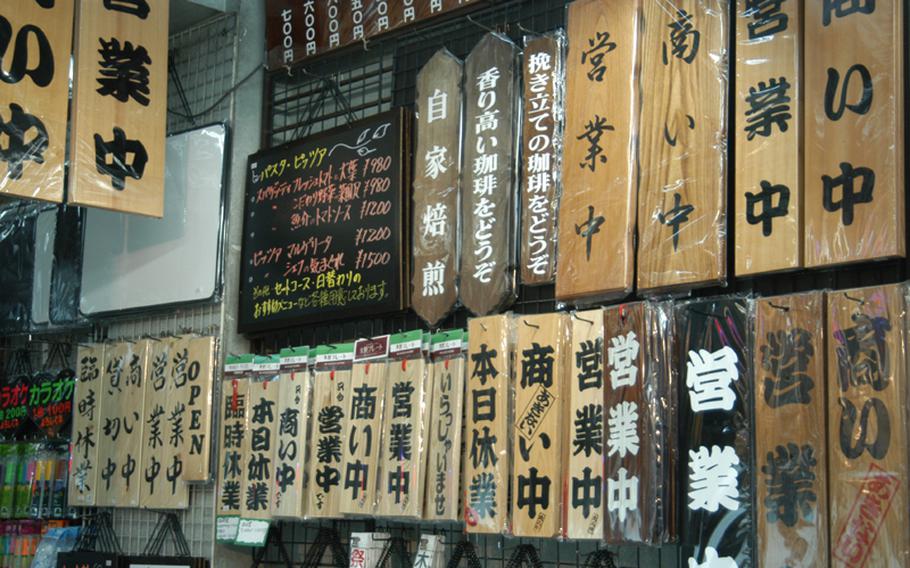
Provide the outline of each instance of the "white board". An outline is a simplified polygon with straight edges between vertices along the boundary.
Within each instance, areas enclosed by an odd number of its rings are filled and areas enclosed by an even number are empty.
[[[226,135],[225,125],[213,125],[172,136],[167,139],[164,218],[156,219],[93,209],[88,211],[85,228],[80,309],[86,316],[212,299],[215,294],[220,277],[223,207],[223,176]]]

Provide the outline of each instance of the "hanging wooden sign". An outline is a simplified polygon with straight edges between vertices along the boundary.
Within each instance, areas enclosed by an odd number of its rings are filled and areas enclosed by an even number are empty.
[[[805,236],[806,266],[814,267],[905,255],[904,212],[904,55],[903,32],[904,2],[896,0],[873,2],[807,2],[805,17],[806,45],[813,47],[805,53],[806,101],[808,106],[819,111],[810,115],[806,125],[805,180]]]
[[[306,510],[309,518],[331,518],[338,517],[343,488],[342,482],[343,466],[342,459],[347,423],[345,419],[349,403],[345,398],[350,396],[354,344],[318,346],[312,354],[314,362],[313,403],[313,423],[310,429],[310,457],[308,465],[308,484]]]
[[[424,520],[461,521],[460,497],[462,432],[463,428],[465,367],[464,354],[466,337],[463,330],[454,330],[435,334],[432,339],[431,351],[432,363],[430,377],[434,386],[429,390],[430,429],[427,441],[428,452],[427,489]]]
[[[164,210],[164,168],[167,98],[168,38],[167,34],[168,2],[83,2],[79,4],[77,35],[75,42],[73,108],[69,202],[78,205],[95,207],[161,218]]]
[[[66,146],[69,87],[68,71],[72,41],[74,2],[36,2],[32,0],[10,0],[0,8],[0,25],[4,30],[4,55],[7,60],[0,89],[0,124],[6,137],[0,149],[0,160],[5,166],[0,171],[0,194],[62,202],[64,185],[64,163]]]
[[[459,202],[462,130],[463,92],[462,88],[463,70],[461,61],[445,49],[440,49],[419,72],[417,80],[417,133],[414,153],[416,163],[413,186],[413,219],[411,236],[413,260],[413,272],[411,282],[411,302],[414,310],[430,327],[438,324],[453,308],[457,299],[457,281],[459,256]]]
[[[249,386],[247,403],[248,409],[246,424],[247,434],[244,439],[243,452],[248,461],[242,475],[242,496],[240,512],[243,519],[271,519],[271,506],[276,488],[275,477],[275,453],[278,428],[278,403],[279,381],[266,381],[252,381]]]
[[[737,0],[736,17],[736,74],[735,161],[736,167],[735,186],[735,269],[736,275],[750,275],[799,268],[802,264],[802,136],[802,1],[775,3],[760,7],[748,0]]]
[[[77,381],[75,390],[70,451],[69,476],[67,494],[69,507],[95,506],[99,464],[98,459],[101,423],[101,395],[103,382],[102,374],[105,367],[104,344],[79,345],[77,353]]]
[[[246,421],[249,405],[249,394],[250,382],[249,378],[242,378],[243,371],[232,371],[230,362],[226,362],[223,389],[221,422],[222,426],[218,481],[218,492],[216,512],[218,516],[216,534],[218,542],[232,542],[236,536],[243,498],[242,489],[242,480],[247,461],[243,453],[247,432]]]
[[[520,254],[521,280],[524,285],[548,284],[554,280],[556,260],[556,223],[561,185],[560,166],[563,144],[562,136],[564,123],[564,84],[566,37],[562,30],[541,36],[526,37],[522,60],[524,83],[522,141],[522,169]]]
[[[723,0],[645,1],[642,43],[641,97],[643,101],[640,130],[641,193],[639,211],[638,288],[648,290],[683,286],[689,287],[720,282],[726,275],[726,193],[725,148],[727,80],[727,2]]]
[[[210,475],[213,383],[214,377],[215,338],[210,336],[203,337],[183,336],[176,341],[172,354],[173,380],[176,398],[173,411],[177,417],[182,416],[182,426],[185,433],[176,446],[178,460],[182,462],[183,473],[182,478],[186,481],[209,481]],[[176,428],[172,422],[172,429]]]
[[[506,36],[488,32],[475,47],[465,62],[466,132],[470,133],[464,152],[462,186],[462,226],[464,235],[460,274],[460,291],[462,303],[475,315],[489,314],[510,303],[514,292],[515,238],[514,224],[515,152],[517,105],[515,74],[517,48]]]
[[[385,393],[379,486],[379,500],[378,515],[386,517],[401,517],[420,519],[423,513],[426,461],[429,428],[424,429],[429,419],[430,399],[432,394],[428,389],[427,364],[424,354],[423,332],[415,331],[393,335],[391,339],[387,384]]]
[[[563,452],[562,433],[568,365],[568,316],[562,312],[549,314],[516,316],[512,322],[516,342],[513,357],[515,364],[515,419],[512,437],[514,456],[512,487],[513,534],[517,536],[546,538],[560,536],[563,477]]]
[[[570,358],[568,414],[569,433],[567,487],[564,528],[566,538],[600,540],[604,533],[604,434],[605,430],[604,411],[604,320],[603,310],[597,309],[571,314],[571,351]]]
[[[98,461],[98,487],[96,495],[96,507],[139,507],[140,487],[143,474],[140,468],[142,461],[144,403],[146,372],[151,340],[140,340],[135,342],[121,342],[105,349],[105,359],[100,396],[101,422]]]
[[[342,479],[342,494],[339,511],[344,514],[363,515],[373,514],[377,504],[377,490],[379,470],[384,397],[389,384],[388,360],[389,335],[355,342],[354,353],[354,363],[351,376],[350,400],[347,410],[346,430],[344,440]]]
[[[462,484],[465,522],[467,533],[496,534],[506,532],[509,527],[509,449],[511,398],[511,314],[470,319],[468,325],[469,345],[467,365],[468,373],[466,391],[464,476]]]
[[[276,486],[272,508],[273,515],[279,517],[302,518],[305,514],[305,462],[307,447],[306,439],[310,406],[311,380],[308,369],[308,360],[309,349],[304,347],[282,349],[281,354],[281,377],[278,384],[278,402],[277,415],[278,425],[275,462],[275,478]]]
[[[681,541],[690,550],[689,565],[720,563],[739,566],[752,566],[754,553],[752,525],[752,445],[750,428],[752,409],[752,344],[747,300],[730,297],[688,302],[678,305],[676,313],[676,334],[680,339],[679,365],[682,394],[680,401],[680,459],[684,461],[682,483],[683,515]]]
[[[906,404],[907,384],[905,355],[906,335],[906,285],[890,285],[827,293],[828,426],[830,494],[831,565],[838,568],[856,567],[876,564],[905,566],[910,552],[910,525],[906,522],[908,461]]]
[[[636,206],[636,159],[634,153],[639,101],[636,56],[639,40],[639,1],[605,2],[601,0],[574,1],[568,8],[568,32],[570,40],[566,77],[566,121],[565,154],[562,165],[564,191],[560,206],[559,239],[560,254],[557,267],[556,296],[561,300],[626,295],[632,290],[634,258],[633,238]],[[608,271],[599,270],[605,264],[613,268]]]
[[[754,367],[756,375],[755,414],[756,498],[757,542],[756,561],[760,566],[828,566],[827,465],[825,375],[824,297],[821,292],[756,299]]]

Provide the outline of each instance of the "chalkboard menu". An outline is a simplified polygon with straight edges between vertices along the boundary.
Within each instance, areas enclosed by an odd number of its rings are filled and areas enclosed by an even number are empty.
[[[408,295],[403,292],[408,272],[404,224],[408,218],[403,192],[408,182],[407,140],[409,126],[403,109],[396,109],[353,124],[252,155],[249,159],[242,258],[239,326],[241,332],[254,332],[306,323],[403,310]]]

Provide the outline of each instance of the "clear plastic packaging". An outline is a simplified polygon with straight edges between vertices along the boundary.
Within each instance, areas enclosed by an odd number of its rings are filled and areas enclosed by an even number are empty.
[[[19,333],[29,330],[32,308],[35,238],[35,227],[38,210],[34,205],[24,205],[17,203],[0,208],[0,272],[0,288],[4,291],[0,298],[0,333]]]
[[[381,562],[384,559],[386,551],[391,545],[391,535],[388,533],[361,533],[355,532],[351,533],[350,544],[350,568],[380,568]]]
[[[440,535],[428,534],[421,534],[415,555],[414,568],[443,568],[447,565],[445,561],[446,555],[443,539]]]
[[[103,382],[102,377],[105,358],[105,344],[81,344],[77,351],[76,367],[77,371],[71,436],[69,469],[70,473],[67,494],[67,501],[70,507],[94,506],[98,475],[98,440],[100,439],[101,415],[100,401]]]
[[[254,355],[228,356],[225,361],[221,406],[220,411],[221,423],[216,513],[216,540],[220,543],[232,543],[236,537],[243,498],[242,485],[243,473],[246,467],[243,449],[247,434],[246,421],[249,408],[249,389]]]
[[[278,408],[278,396],[280,388],[280,355],[255,356],[253,364],[253,377],[250,381],[247,402],[246,429],[247,433],[243,442],[243,458],[247,462],[242,474],[241,526],[245,520],[266,520],[272,517],[271,509],[277,487],[274,476],[275,471],[276,443],[279,423]]]
[[[308,427],[311,423],[311,406],[312,378],[309,373],[309,347],[297,347],[282,349],[280,355],[281,361],[277,416],[278,423],[275,464],[275,483],[276,487],[272,509],[274,517],[303,518],[306,513],[305,506],[307,501],[305,471],[307,452]]]

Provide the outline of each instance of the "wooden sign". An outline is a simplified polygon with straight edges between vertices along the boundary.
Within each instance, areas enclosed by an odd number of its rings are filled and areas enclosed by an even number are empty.
[[[271,519],[271,509],[277,484],[275,482],[275,455],[278,426],[278,401],[279,381],[251,381],[248,389],[246,425],[247,434],[243,442],[243,454],[247,461],[242,477],[242,495],[240,512],[242,519]]]
[[[906,564],[910,547],[910,525],[906,522],[908,461],[906,412],[907,384],[905,355],[906,335],[905,285],[890,285],[828,293],[828,446],[830,486],[830,507],[831,565],[837,568],[858,567],[878,564],[898,566]]]
[[[515,245],[514,212],[516,119],[518,114],[515,79],[517,48],[506,36],[488,32],[475,47],[465,62],[465,89],[466,111],[465,129],[469,134],[464,150],[462,180],[462,211],[463,245],[461,260],[460,294],[463,305],[476,315],[491,314],[510,302],[514,288]]]
[[[423,354],[423,332],[417,331],[397,335],[392,337],[387,383],[385,393],[379,486],[379,500],[378,515],[386,517],[405,517],[415,519],[421,518],[423,511],[429,428],[424,429],[429,420],[430,400],[433,395],[428,389],[427,364]]]
[[[414,153],[416,162],[413,186],[413,218],[411,238],[413,261],[413,271],[411,283],[411,303],[415,312],[430,326],[438,324],[453,308],[457,299],[457,287],[460,213],[459,204],[462,130],[463,92],[462,88],[463,70],[461,61],[445,49],[440,49],[421,70],[417,79],[417,133]]]
[[[10,0],[0,8],[0,25],[4,30],[4,56],[6,60],[0,92],[0,125],[6,137],[0,148],[0,160],[4,166],[0,171],[0,194],[59,202],[63,200],[64,176],[69,90],[69,69],[74,13],[74,2],[36,2],[32,0]]]
[[[175,389],[174,413],[183,417],[182,425],[185,434],[177,445],[178,458],[183,464],[182,478],[186,481],[208,481],[211,476],[211,440],[215,346],[216,338],[209,336],[203,337],[183,336],[176,341],[172,354],[173,374],[172,378]]]
[[[430,428],[427,443],[428,452],[427,489],[424,516],[425,520],[461,521],[460,497],[462,430],[463,432],[465,366],[464,355],[464,330],[437,333],[432,339],[431,353],[433,362],[430,375],[433,385],[429,390]]]
[[[219,542],[234,542],[243,499],[242,486],[243,476],[247,466],[247,460],[244,454],[245,440],[248,436],[246,422],[249,405],[249,394],[250,382],[249,378],[232,378],[228,365],[226,365],[223,386],[221,422],[222,426],[218,481],[218,493],[216,511],[218,518],[217,538]]]
[[[138,507],[143,474],[141,470],[142,458],[145,381],[151,340],[140,340],[135,342],[124,342],[108,346],[104,352],[104,365],[100,395],[101,427],[98,445],[98,485],[96,495],[96,507]]]
[[[757,544],[756,559],[759,566],[828,566],[826,407],[824,301],[822,292],[756,299],[754,368],[756,373],[755,419],[756,493]]]
[[[102,375],[105,363],[104,344],[80,345],[77,352],[77,381],[75,389],[70,451],[69,476],[67,494],[69,507],[94,506],[97,487],[99,466],[98,456],[101,437],[101,394],[103,382]]]
[[[571,314],[571,346],[568,396],[568,456],[567,469],[568,485],[564,516],[565,537],[573,539],[601,539],[604,533],[604,435],[605,431],[604,410],[604,331],[603,310],[597,309]]]
[[[310,457],[308,465],[307,516],[314,518],[333,518],[338,516],[343,491],[342,478],[344,471],[342,461],[347,422],[345,418],[349,403],[346,399],[351,389],[351,366],[353,358],[353,344],[316,347],[312,355],[314,361],[313,404],[313,423],[310,429]]]
[[[515,362],[515,422],[512,430],[514,454],[512,485],[513,534],[522,537],[560,537],[563,476],[563,451],[562,434],[568,366],[568,323],[566,313],[536,315],[520,315],[511,320],[516,341],[513,358]]]
[[[805,55],[806,101],[809,108],[817,109],[806,123],[805,182],[805,236],[806,266],[814,267],[905,255],[904,176],[903,12],[905,3],[897,0],[880,0],[876,2],[806,2],[805,30],[807,50]]]
[[[465,522],[467,533],[496,534],[506,532],[509,527],[509,495],[510,463],[509,448],[511,400],[511,314],[470,319],[468,323],[469,347],[467,364],[468,374],[466,390],[464,477],[462,484]]]
[[[305,514],[305,462],[307,447],[306,440],[310,407],[311,380],[308,368],[308,347],[282,349],[281,354],[281,377],[278,384],[278,425],[275,462],[275,489],[272,513],[276,517],[302,518]]]
[[[522,59],[524,86],[522,130],[522,170],[520,256],[522,283],[526,285],[547,284],[553,282],[555,276],[557,231],[556,224],[561,184],[560,165],[562,154],[564,115],[564,83],[566,39],[563,31],[559,30],[546,35],[526,38]]]
[[[802,0],[771,4],[761,7],[748,0],[737,0],[736,17],[736,55],[735,180],[735,271],[737,276],[750,275],[799,268],[802,264],[802,137]]]
[[[267,66],[272,70],[287,67],[305,58],[314,56],[320,51],[318,41],[328,27],[328,22],[319,17],[318,10],[328,4],[327,0],[298,2],[291,0],[266,0],[266,16]],[[338,0],[332,0],[337,10]]]
[[[725,150],[727,79],[727,2],[722,0],[671,0],[665,2],[649,1],[644,4],[644,32],[642,37],[641,86],[642,107],[639,161],[642,165],[639,202],[638,288],[646,290],[717,283],[726,277],[726,161]]]
[[[377,487],[379,480],[380,449],[383,418],[383,403],[386,391],[390,386],[388,379],[389,373],[387,357],[389,335],[381,338],[362,340],[355,343],[354,363],[351,378],[350,400],[348,405],[345,435],[343,439],[342,493],[339,511],[344,514],[365,515],[373,514],[377,504]]]
[[[167,95],[168,41],[167,32],[168,2],[81,2],[79,6],[74,62],[73,115],[71,130],[69,203],[161,218],[164,210],[164,174]]]
[[[408,295],[403,292],[408,265],[404,252],[406,208],[402,195],[408,179],[408,168],[403,158],[407,140],[407,120],[401,108],[344,127],[250,156],[247,180],[239,325],[242,332],[259,331],[298,323],[399,311],[406,306]]]
[[[141,481],[140,492],[140,506],[149,509],[184,509],[188,507],[188,489],[183,476],[183,463],[180,450],[185,433],[184,424],[185,406],[178,402],[175,377],[176,339],[163,339],[152,342],[148,358],[148,375],[144,386],[145,394],[144,410],[142,418],[143,434],[141,441],[142,455],[140,466]]]
[[[564,190],[559,213],[559,260],[557,264],[556,295],[560,300],[573,300],[586,297],[623,296],[632,290],[634,261],[633,236],[635,226],[637,167],[634,151],[639,102],[636,55],[639,38],[640,1],[608,2],[600,0],[579,0],[569,5],[568,12],[569,48],[566,77],[566,121],[565,154],[562,164]],[[599,270],[605,264],[613,267],[607,271]]]
[[[754,553],[752,525],[752,447],[750,427],[752,410],[751,329],[748,319],[749,306],[747,300],[731,297],[681,303],[676,310],[676,334],[678,338],[681,395],[679,412],[682,485],[681,507],[683,511],[681,541],[691,552],[688,563],[693,566],[705,565],[752,566]]]

